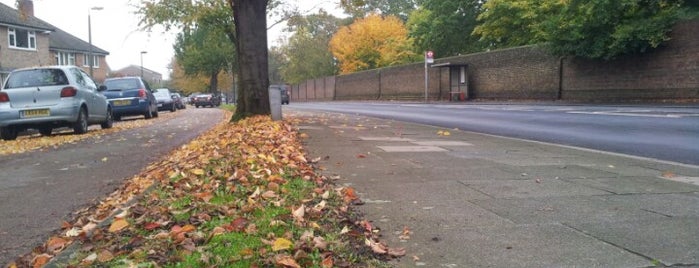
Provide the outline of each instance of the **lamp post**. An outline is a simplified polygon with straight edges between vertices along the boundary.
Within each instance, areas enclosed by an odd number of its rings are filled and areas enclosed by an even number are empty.
[[[141,69],[140,67],[141,71],[141,78],[143,78],[143,55],[147,53],[147,51],[142,51],[140,52],[141,58],[141,67],[140,65]]]
[[[91,11],[89,10],[94,10],[98,11],[103,9],[103,7],[99,7],[98,6],[94,7],[91,7],[88,11],[88,28],[89,48],[89,53],[87,59],[89,67],[89,72],[90,76],[94,79],[93,74],[94,58],[92,41],[91,30]]]

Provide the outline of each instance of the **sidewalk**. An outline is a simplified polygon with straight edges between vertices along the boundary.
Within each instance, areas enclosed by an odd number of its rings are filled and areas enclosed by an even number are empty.
[[[299,130],[309,136],[303,142],[311,158],[321,157],[319,164],[328,176],[339,176],[338,183],[352,185],[366,204],[358,207],[380,230],[390,247],[406,247],[407,255],[394,263],[396,267],[641,267],[686,266],[699,267],[699,169],[589,151],[426,126],[357,116],[294,110],[286,114],[307,118],[300,123]]]

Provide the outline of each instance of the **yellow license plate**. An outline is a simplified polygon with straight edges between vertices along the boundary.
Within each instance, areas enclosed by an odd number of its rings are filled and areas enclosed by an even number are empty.
[[[116,106],[124,106],[129,105],[131,104],[131,100],[116,100],[112,103]]]
[[[48,109],[36,109],[34,110],[23,110],[22,113],[22,117],[24,118],[43,117],[50,116],[50,110]]]

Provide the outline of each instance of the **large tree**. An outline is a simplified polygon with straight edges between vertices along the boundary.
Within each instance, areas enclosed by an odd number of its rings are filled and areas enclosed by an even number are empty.
[[[543,28],[542,24],[551,18],[555,14],[559,14],[565,5],[565,2],[558,0],[489,0],[483,6],[483,11],[478,17],[479,25],[475,27],[473,34],[480,37],[480,41],[491,48],[501,48],[519,46],[539,43],[547,41],[547,35]]]
[[[669,32],[679,17],[683,0],[571,0],[560,13],[554,15],[543,25],[552,51],[559,55],[572,55],[596,59],[610,59],[626,54],[643,53],[649,49],[657,47],[663,42],[669,39]]]
[[[344,20],[334,17],[323,10],[318,13],[305,16],[298,16],[288,21],[288,31],[295,32],[281,49],[287,62],[280,69],[285,81],[289,83],[298,83],[310,79],[337,74],[337,65],[333,56],[329,49],[329,43],[331,38],[337,31],[340,26],[345,23]]]
[[[345,13],[349,14],[356,18],[362,18],[370,14],[378,12],[383,15],[392,15],[400,18],[403,22],[407,21],[409,15],[417,6],[417,0],[340,0],[340,6],[344,9]]]
[[[243,118],[251,115],[270,114],[269,91],[267,33],[266,15],[268,0],[227,0],[233,11],[233,15],[235,23],[235,41],[238,57],[239,85],[237,105],[234,120]]]
[[[470,34],[477,24],[476,19],[481,10],[482,0],[423,0],[420,8],[412,13],[407,23],[408,30],[418,52],[431,50],[441,57],[451,56],[482,51],[484,45],[475,37]]]
[[[205,23],[222,27],[226,36],[235,44],[238,60],[236,69],[239,74],[239,80],[237,109],[234,119],[239,119],[251,115],[270,113],[268,97],[268,74],[266,13],[268,5],[273,7],[278,5],[281,1],[273,0],[153,0],[143,1],[139,12],[143,15],[141,24],[147,29],[156,25],[164,25],[166,29],[178,28],[186,32],[192,29],[198,24]],[[213,13],[220,16],[208,16]]]
[[[235,63],[235,47],[228,39],[220,27],[210,24],[204,23],[196,24],[195,29],[188,32],[181,32],[178,36],[174,46],[175,54],[179,64],[183,67],[186,75],[191,76],[202,74],[209,77],[209,84],[208,92],[215,93],[219,91],[218,78],[219,74],[223,71],[228,71],[229,67]]]
[[[330,42],[330,49],[339,62],[340,68],[342,74],[407,63],[417,60],[416,54],[413,52],[411,40],[407,37],[407,31],[400,19],[392,16],[383,17],[378,15],[371,15],[363,19],[359,19],[349,26],[343,27],[333,36]]]

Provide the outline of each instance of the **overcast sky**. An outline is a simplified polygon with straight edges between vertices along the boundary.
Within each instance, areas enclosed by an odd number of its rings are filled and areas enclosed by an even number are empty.
[[[141,0],[34,0],[34,10],[35,16],[81,39],[88,41],[88,10],[91,18],[92,32],[92,44],[109,52],[107,62],[112,70],[117,70],[132,64],[139,66],[141,61],[141,51],[147,51],[143,56],[143,63],[144,67],[163,74],[163,78],[167,80],[169,71],[167,67],[174,54],[172,46],[176,35],[176,31],[166,32],[159,27],[149,33],[138,30],[138,16],[134,14]],[[286,0],[290,4],[300,6],[303,11],[320,7],[329,10],[336,9],[338,0],[321,0],[317,1],[303,0]],[[278,39],[281,29],[285,24],[281,23],[269,31],[268,39],[271,46]],[[4,4],[15,8],[15,0],[0,0]],[[91,7],[102,7],[102,10],[90,10]]]

